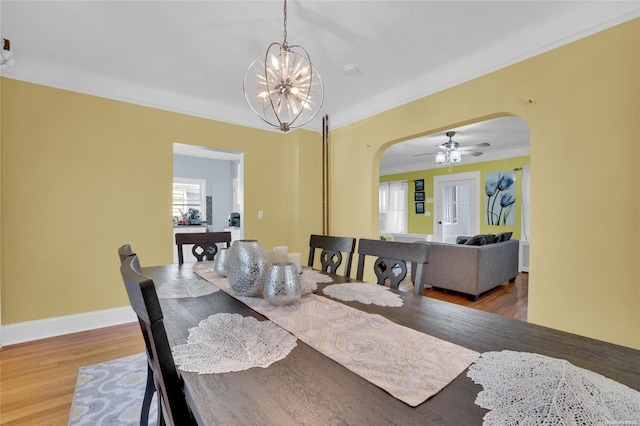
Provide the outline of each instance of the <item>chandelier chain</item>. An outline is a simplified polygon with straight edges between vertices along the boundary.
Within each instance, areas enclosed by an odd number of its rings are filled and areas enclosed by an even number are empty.
[[[284,39],[283,44],[285,46],[287,46],[287,4],[286,0],[284,0],[284,26],[283,35]]]

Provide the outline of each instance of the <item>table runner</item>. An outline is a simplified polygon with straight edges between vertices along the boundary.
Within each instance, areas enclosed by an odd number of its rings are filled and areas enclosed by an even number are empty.
[[[274,306],[261,298],[234,296],[226,278],[219,278],[215,273],[197,272],[204,278],[293,334],[302,341],[410,406],[417,406],[441,390],[478,358],[479,353],[397,324],[379,315],[370,314],[315,294],[305,294],[297,303],[281,307]]]

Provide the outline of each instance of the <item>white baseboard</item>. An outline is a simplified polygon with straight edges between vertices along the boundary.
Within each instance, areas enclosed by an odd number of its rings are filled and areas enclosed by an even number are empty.
[[[132,307],[123,307],[72,315],[50,318],[7,325],[1,327],[0,340],[0,346],[4,346],[14,344],[83,331],[138,321]]]

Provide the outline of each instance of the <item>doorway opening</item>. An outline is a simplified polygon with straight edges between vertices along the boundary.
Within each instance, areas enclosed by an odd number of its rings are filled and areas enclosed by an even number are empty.
[[[434,176],[434,219],[435,241],[449,243],[457,243],[457,236],[470,236],[479,234],[480,224],[478,210],[480,191],[480,171]]]
[[[231,231],[233,241],[243,238],[244,222],[244,156],[242,152],[227,151],[179,143],[173,143],[173,200],[172,213],[174,225],[174,232],[209,232]],[[175,242],[171,241],[175,252]]]

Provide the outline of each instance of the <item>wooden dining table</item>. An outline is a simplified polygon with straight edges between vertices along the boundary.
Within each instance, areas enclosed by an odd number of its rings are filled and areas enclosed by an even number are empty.
[[[182,372],[187,400],[199,424],[205,425],[480,425],[487,411],[473,402],[482,388],[462,373],[437,394],[415,407],[408,405],[299,340],[296,347],[283,359],[265,368],[255,368],[231,373],[205,374]],[[385,307],[354,302],[340,302],[362,311],[381,315],[398,324],[481,353],[506,350],[535,353],[568,361],[574,365],[599,374],[640,391],[640,351],[580,336],[410,293],[398,291],[404,302],[404,307]],[[160,300],[167,332],[171,346],[185,344],[190,328],[197,327],[200,321],[216,313],[235,313],[263,320],[267,319],[224,291],[218,291],[206,296]],[[198,278],[193,266],[203,267],[202,263],[197,264],[169,265],[143,268],[143,273],[158,283]],[[356,282],[347,278],[331,275],[335,283]],[[319,283],[315,293],[321,295],[326,284]]]

